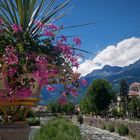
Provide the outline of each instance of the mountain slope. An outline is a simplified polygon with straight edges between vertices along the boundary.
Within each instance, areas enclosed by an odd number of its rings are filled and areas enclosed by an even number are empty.
[[[114,89],[118,92],[119,88],[119,83],[121,79],[125,78],[127,80],[128,84],[130,84],[135,81],[140,82],[140,60],[139,60],[134,63],[128,66],[124,67],[111,66],[107,65],[102,68],[104,69],[96,70],[92,71],[91,73],[85,76],[85,80],[86,78],[90,84],[93,80],[94,80],[98,78],[102,78],[107,80],[112,83]]]

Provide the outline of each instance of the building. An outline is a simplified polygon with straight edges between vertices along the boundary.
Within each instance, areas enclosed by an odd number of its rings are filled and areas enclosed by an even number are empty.
[[[135,82],[131,84],[129,88],[129,96],[140,96],[140,83],[136,82]]]

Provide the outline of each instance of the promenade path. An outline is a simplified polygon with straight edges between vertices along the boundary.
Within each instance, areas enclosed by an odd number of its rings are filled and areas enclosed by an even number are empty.
[[[81,133],[82,137],[83,135],[84,140],[131,140],[128,138],[119,136],[119,134],[113,133],[108,132],[108,131],[93,127],[83,124],[80,126],[79,126]]]

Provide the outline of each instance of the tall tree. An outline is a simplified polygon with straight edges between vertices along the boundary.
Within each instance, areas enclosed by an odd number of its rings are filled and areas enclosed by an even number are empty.
[[[120,103],[120,111],[122,112],[124,116],[126,116],[128,111],[128,96],[129,88],[126,80],[124,79],[123,78],[120,82],[120,100],[121,98]]]
[[[86,98],[89,100],[88,105],[89,108],[89,104],[90,102],[90,107],[92,110],[94,112],[99,115],[104,115],[104,112],[105,114],[107,110],[110,103],[111,103],[112,95],[112,88],[109,82],[105,80],[101,79],[98,79],[94,81],[93,82],[89,87],[86,94]]]
[[[126,80],[124,79],[123,78],[120,82],[120,96],[123,97],[127,97],[128,96],[129,88]]]

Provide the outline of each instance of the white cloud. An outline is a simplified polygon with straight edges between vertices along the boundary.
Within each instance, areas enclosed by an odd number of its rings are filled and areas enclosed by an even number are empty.
[[[89,73],[95,69],[99,69],[103,67],[104,65],[119,66],[128,66],[128,65],[133,63],[137,60],[140,59],[140,38],[139,38],[131,37],[133,38],[126,39],[120,42],[115,46],[114,45],[108,46],[98,54],[92,59],[85,60],[83,63],[81,63],[77,71],[83,76]]]

